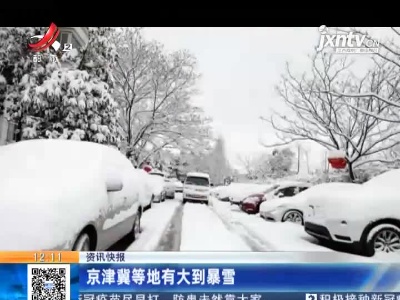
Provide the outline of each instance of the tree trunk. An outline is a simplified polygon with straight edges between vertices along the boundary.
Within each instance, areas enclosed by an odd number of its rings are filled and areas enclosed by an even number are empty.
[[[355,179],[355,177],[353,169],[352,163],[348,163],[348,169],[350,180],[353,182]]]
[[[16,138],[16,142],[22,141],[23,135],[23,122],[21,117],[18,121],[17,126],[18,134],[17,132]]]

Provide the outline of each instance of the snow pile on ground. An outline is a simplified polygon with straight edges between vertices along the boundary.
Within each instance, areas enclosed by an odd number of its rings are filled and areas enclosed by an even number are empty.
[[[144,213],[141,220],[141,224],[142,232],[139,237],[126,251],[155,251],[159,245],[172,219],[180,204],[180,202],[175,200],[170,200],[157,204],[153,204],[152,208]]]
[[[184,207],[183,214],[180,251],[251,251],[250,247],[237,235],[227,229],[224,224],[212,210],[208,206],[201,204],[187,203]]]
[[[4,250],[26,250],[49,249],[66,245],[72,246],[73,240],[76,236],[88,222],[95,219],[109,209],[109,201],[105,188],[104,173],[100,168],[104,156],[115,150],[105,146],[93,143],[61,140],[31,140],[0,147],[0,226],[4,229],[0,231],[0,248]]]

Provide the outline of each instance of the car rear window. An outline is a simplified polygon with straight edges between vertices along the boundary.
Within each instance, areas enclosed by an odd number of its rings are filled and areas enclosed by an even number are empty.
[[[186,184],[196,185],[203,186],[209,186],[209,180],[207,178],[201,177],[187,177],[185,183]]]

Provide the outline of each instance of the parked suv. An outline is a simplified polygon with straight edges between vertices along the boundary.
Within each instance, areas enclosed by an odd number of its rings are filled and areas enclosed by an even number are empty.
[[[202,202],[206,204],[210,203],[209,202],[210,190],[210,178],[209,174],[203,173],[199,173],[191,172],[193,173],[188,173],[183,187],[183,203],[190,201]]]
[[[311,197],[308,201],[308,210],[305,216],[305,231],[322,242],[332,242],[352,245],[356,251],[367,256],[373,256],[375,252],[395,253],[400,254],[400,204],[399,187],[400,169],[389,171],[375,177],[363,184],[347,184],[350,186],[345,191],[344,188],[332,190],[324,194],[322,201],[318,195]]]

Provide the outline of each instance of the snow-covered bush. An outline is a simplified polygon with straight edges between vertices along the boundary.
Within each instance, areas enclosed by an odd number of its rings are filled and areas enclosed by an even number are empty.
[[[65,68],[58,62],[51,62],[44,57],[41,62],[33,63],[31,53],[25,53],[26,43],[26,37],[32,35],[33,29],[24,31],[7,28],[1,30],[0,35],[9,37],[3,44],[4,48],[16,47],[13,51],[3,51],[0,55],[5,57],[9,61],[8,66],[15,65],[11,75],[13,84],[9,84],[6,101],[9,101],[8,115],[17,126],[18,140],[42,138],[59,138],[91,141],[108,144],[117,145],[120,139],[120,132],[118,122],[119,107],[112,97],[113,78],[112,69],[116,54],[115,49],[108,39],[114,29],[106,27],[98,27],[89,29],[89,40],[86,46],[81,49],[75,49],[63,57],[61,61],[69,61],[69,66]],[[22,56],[15,55],[16,50]],[[15,43],[16,39],[20,43]]]

